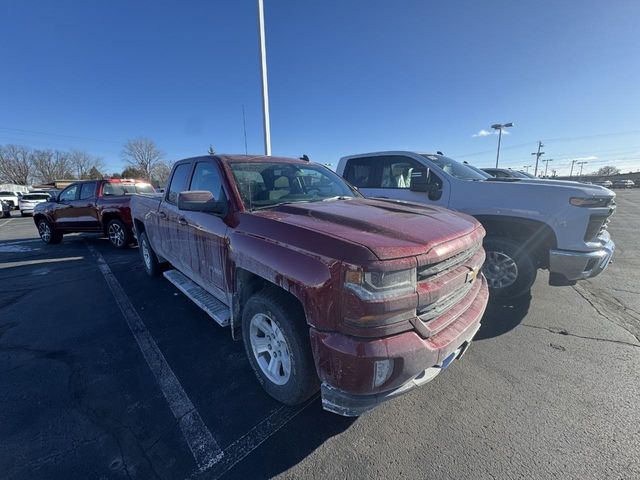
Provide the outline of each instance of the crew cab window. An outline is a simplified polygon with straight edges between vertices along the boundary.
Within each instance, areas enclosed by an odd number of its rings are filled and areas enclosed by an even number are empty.
[[[348,160],[345,172],[345,179],[353,185],[359,188],[365,188],[369,187],[373,179],[373,174],[375,163],[375,158],[358,158],[354,159]]]
[[[191,168],[191,163],[179,164],[175,169],[169,185],[166,200],[171,203],[177,203],[178,194],[187,189],[187,184],[189,175]]]
[[[381,157],[380,162],[381,173],[379,186],[382,188],[409,189],[411,180],[411,174],[413,170],[422,167],[419,163],[411,158],[399,156],[391,156],[387,157]]]
[[[94,182],[87,182],[89,183],[84,183],[81,185],[80,194],[80,200],[86,200],[94,198],[96,194],[96,183]]]
[[[62,192],[59,197],[60,201],[72,201],[76,199],[77,194],[79,185],[78,184],[74,184],[69,187]]]
[[[218,201],[222,200],[225,196],[222,187],[222,181],[217,166],[210,162],[199,162],[196,165],[192,178],[189,190],[196,191],[210,191],[213,195],[215,200]]]

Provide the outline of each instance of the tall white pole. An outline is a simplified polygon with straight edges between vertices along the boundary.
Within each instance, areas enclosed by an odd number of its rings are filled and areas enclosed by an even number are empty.
[[[263,110],[264,139],[265,155],[270,156],[271,152],[270,125],[268,88],[266,54],[265,35],[264,22],[264,11],[263,0],[258,0],[259,33],[261,64],[262,88]]]

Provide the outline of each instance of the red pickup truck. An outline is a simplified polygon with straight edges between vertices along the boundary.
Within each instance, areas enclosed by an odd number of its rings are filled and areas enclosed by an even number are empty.
[[[152,194],[156,192],[151,185],[142,181],[123,179],[108,179],[106,180],[90,180],[75,182],[63,190],[54,201],[38,204],[33,211],[34,220],[41,238],[45,243],[51,244],[60,243],[64,233],[83,232],[99,232],[108,237],[112,245],[118,248],[124,248],[130,245],[133,240],[131,216],[129,206],[132,194]]]
[[[149,275],[163,274],[222,326],[230,326],[233,338],[242,338],[250,364],[266,392],[283,403],[293,405],[307,400],[320,387],[324,409],[343,415],[356,416],[386,400],[429,381],[465,352],[479,327],[488,297],[486,282],[480,270],[485,257],[482,247],[483,227],[472,217],[441,208],[390,200],[366,199],[328,168],[306,161],[273,157],[219,156],[190,158],[175,163],[167,191],[161,196],[133,196],[131,208],[143,263]],[[174,269],[162,268],[170,263]]]

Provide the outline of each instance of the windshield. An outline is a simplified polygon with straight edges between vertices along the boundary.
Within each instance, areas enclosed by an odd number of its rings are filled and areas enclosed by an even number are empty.
[[[439,167],[446,173],[461,180],[484,180],[490,176],[485,173],[480,172],[474,167],[456,161],[447,157],[438,155],[424,154],[422,156],[436,164]]]
[[[286,163],[267,162],[239,163],[229,164],[246,210],[253,210],[285,203],[312,202],[355,197],[359,195],[346,184],[342,179],[329,169],[313,164],[305,165]]]

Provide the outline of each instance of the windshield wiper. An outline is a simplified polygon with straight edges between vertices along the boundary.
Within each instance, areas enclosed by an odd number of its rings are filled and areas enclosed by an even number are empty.
[[[345,200],[350,199],[355,197],[340,195],[338,196],[328,197],[321,200],[321,201],[325,202],[326,201]]]
[[[252,206],[251,211],[272,208],[285,205],[290,205],[300,203],[309,203],[308,199],[303,201],[295,201],[281,202],[272,204],[253,207]]]

